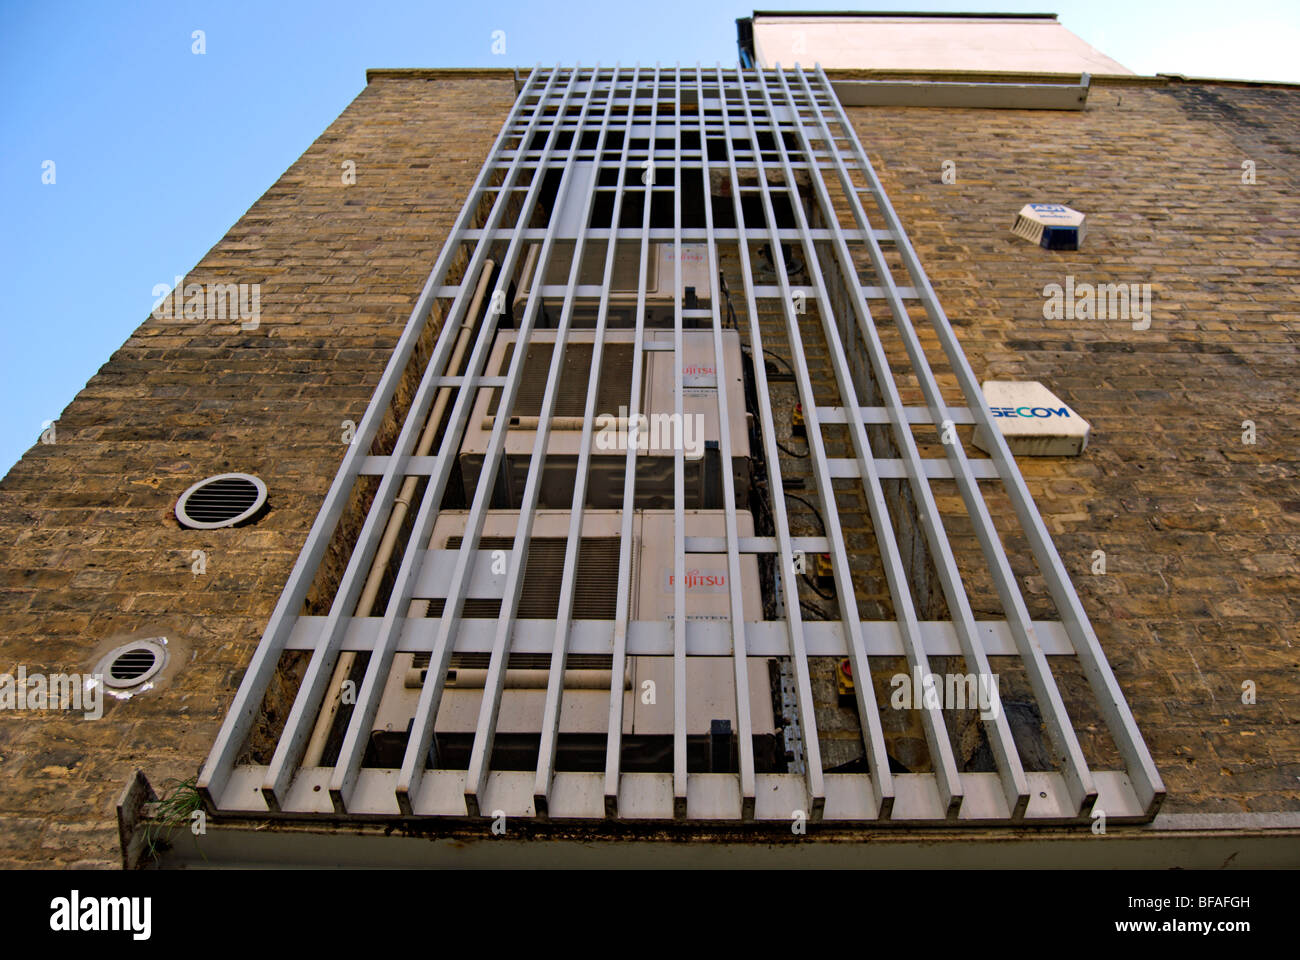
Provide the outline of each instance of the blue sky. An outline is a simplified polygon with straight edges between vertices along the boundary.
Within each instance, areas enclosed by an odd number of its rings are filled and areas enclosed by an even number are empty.
[[[0,7],[0,81],[8,92],[0,109],[0,281],[0,359],[0,473],[8,470],[149,312],[153,287],[187,272],[361,90],[367,67],[530,65],[534,63],[734,62],[736,17],[748,15],[754,7],[708,0],[560,3],[549,0],[479,4],[463,2],[101,3],[10,2]],[[1300,81],[1300,2],[1241,3],[1068,0],[995,3],[889,0],[870,6],[833,0],[778,0],[771,8],[1056,12],[1070,30],[1138,73],[1172,72],[1191,75]],[[492,33],[505,30],[506,54],[492,54]],[[191,53],[195,29],[205,31],[205,54]],[[54,184],[41,182],[46,160],[54,160]]]

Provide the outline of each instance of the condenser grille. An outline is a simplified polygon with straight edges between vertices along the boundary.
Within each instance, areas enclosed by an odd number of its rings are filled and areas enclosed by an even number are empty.
[[[607,537],[582,537],[580,545],[575,582],[573,619],[614,619],[619,555],[619,539]],[[567,540],[559,537],[533,537],[530,541],[522,593],[517,614],[520,619],[554,619],[557,614]],[[500,601],[466,598],[466,617],[499,617]],[[480,550],[510,550],[513,546],[513,537],[482,536],[479,540]],[[443,597],[430,600],[429,617],[441,616],[444,603]],[[463,541],[462,536],[448,537],[447,550],[459,550]],[[470,613],[470,604],[475,604],[475,613]]]
[[[640,273],[640,260],[638,249],[635,255],[616,255],[607,281],[612,293],[637,292]],[[579,272],[579,282],[585,284],[601,284],[604,280],[605,252],[603,248],[593,248],[589,246],[585,252]],[[560,250],[553,256],[548,275],[548,284],[567,284],[572,261],[572,250]],[[650,287],[654,287],[654,273],[656,266],[652,261],[648,268],[651,273]]]
[[[197,784],[210,811],[239,818],[469,819],[480,830],[496,809],[540,832],[615,819],[625,828],[713,838],[721,821],[785,835],[801,817],[860,828],[1023,826],[1149,823],[1165,789],[1074,586],[935,292],[846,112],[821,69],[535,68],[529,73],[444,245],[295,564]],[[396,769],[363,764],[381,702],[410,654],[428,657]],[[436,728],[452,663],[486,665],[472,717],[460,715],[461,765],[448,768]],[[581,713],[604,769],[557,769],[557,737]],[[641,422],[654,418],[679,427],[669,455],[641,456]],[[502,716],[536,768],[495,767]],[[282,729],[269,764],[240,763],[253,727]],[[685,410],[704,409],[719,429],[687,457]],[[566,672],[596,656],[609,669],[609,688],[565,684]],[[320,717],[331,719],[342,743],[325,768],[309,734]],[[722,510],[687,510],[688,484],[707,481],[720,491]],[[506,685],[506,669],[525,662],[548,671],[544,688]],[[714,341],[711,362],[688,356],[686,330]],[[494,353],[503,333],[526,352],[517,370]],[[945,690],[986,700],[936,703],[926,691],[938,676]],[[753,472],[732,470],[734,436],[745,436]],[[311,655],[299,677],[277,676],[293,650]],[[488,424],[473,416],[483,389],[496,394]],[[650,769],[626,758],[649,742],[659,753]],[[462,539],[432,544],[452,512]],[[901,707],[893,696],[898,676],[918,686]],[[596,518],[584,507],[594,490],[612,512]],[[637,670],[659,670],[656,683],[623,685]],[[564,349],[555,389],[548,391],[549,359]],[[520,433],[543,424],[552,432],[530,447]],[[343,708],[342,693],[363,669],[356,701]],[[645,738],[636,727],[652,715],[663,723]],[[592,373],[593,344],[605,344],[600,373]],[[585,263],[576,283],[556,264]],[[987,457],[970,443],[973,430],[990,441]],[[279,706],[284,691],[297,690],[287,718]],[[470,424],[483,444],[465,457]],[[722,349],[735,337],[748,360]]]
[[[461,616],[466,619],[483,620],[496,620],[500,615],[501,601],[496,599],[471,597],[464,600]],[[445,598],[431,598],[428,603],[426,617],[441,618],[445,607]]]
[[[583,417],[594,349],[591,343],[570,343],[566,349],[553,413],[555,417]],[[604,346],[597,400],[597,412],[616,414],[620,404],[628,405],[627,385],[630,381],[634,350],[633,345],[624,343],[608,343]],[[528,346],[512,416],[534,418],[540,413],[554,348],[553,343],[533,343]],[[508,370],[516,347],[513,341],[506,344],[500,370]],[[488,414],[495,417],[501,392],[494,391],[488,406]]]

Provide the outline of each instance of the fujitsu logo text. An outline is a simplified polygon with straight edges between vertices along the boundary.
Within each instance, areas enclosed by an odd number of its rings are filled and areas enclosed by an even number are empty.
[[[718,571],[711,571],[695,569],[686,571],[683,580],[685,588],[689,590],[716,588],[725,588],[727,582],[725,573]],[[670,572],[667,576],[667,585],[671,587],[675,586],[675,575]]]

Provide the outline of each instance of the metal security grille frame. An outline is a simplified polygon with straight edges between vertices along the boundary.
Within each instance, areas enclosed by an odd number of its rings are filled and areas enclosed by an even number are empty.
[[[1089,823],[1099,810],[1112,822],[1147,822],[1161,806],[1164,786],[1084,610],[944,311],[824,71],[656,68],[536,68],[530,73],[449,235],[310,532],[197,783],[209,811],[226,816],[346,819],[517,817],[584,822],[791,824],[792,818],[875,826]],[[721,463],[733,462],[723,345],[730,295],[720,282],[727,269],[741,280],[734,326],[754,357],[753,378],[769,535],[740,536],[733,471],[721,469],[724,536],[702,537],[687,529],[684,445],[673,448],[671,620],[634,619],[633,584],[638,444],[626,443],[614,620],[579,620],[572,616],[598,405],[598,375],[587,387],[556,617],[547,621],[517,619],[565,351],[579,301],[597,302],[591,371],[599,370],[609,328],[611,285],[578,283],[588,243],[611,277],[620,243],[640,250],[628,421],[637,422],[650,351],[672,349],[674,415],[683,417],[683,335],[688,324],[712,330]],[[993,676],[990,657],[1012,659],[1032,690],[1051,764],[1028,771],[1005,709],[980,718],[993,770],[962,770],[941,705],[925,701],[918,712],[930,768],[917,773],[892,770],[883,721],[890,697],[872,682],[871,659],[901,657],[915,675],[929,674],[933,657],[961,658],[971,675]],[[430,545],[478,391],[499,390],[497,410],[511,411],[545,295],[562,297],[552,356],[504,575],[487,577],[482,539],[511,418],[496,416],[458,548],[441,552]],[[624,770],[624,676],[628,657],[672,657],[671,769]],[[603,772],[556,769],[568,658],[606,656],[611,666]],[[735,698],[734,770],[702,772],[688,764],[688,661],[705,657],[729,660]],[[824,527],[820,537],[792,530],[765,355],[783,346],[806,422],[807,464]],[[494,769],[493,750],[511,656],[550,657],[534,770]],[[826,771],[811,666],[815,658],[846,658],[851,665],[865,772]],[[365,764],[367,740],[397,653],[430,657],[400,767]],[[454,653],[489,657],[469,761],[451,768],[436,754],[434,728]],[[791,762],[783,773],[756,769],[748,668],[753,657],[779,660]],[[951,537],[934,489],[952,481],[1004,616],[977,620]],[[531,285],[522,314],[512,318],[517,345],[503,376],[484,372],[525,249],[534,244],[537,278],[545,277],[560,242],[573,244],[566,286]],[[1049,661],[1076,662],[1121,762],[1114,770],[1090,767]],[[1033,619],[980,481],[1008,500],[1059,619]],[[249,763],[246,750],[283,657],[293,651],[308,659],[268,763]],[[378,478],[325,616],[307,616],[303,607],[346,510]],[[381,614],[356,615],[401,490],[414,476],[422,488],[415,514],[402,528]],[[685,573],[693,554],[725,556],[729,618],[688,620]],[[846,539],[839,500],[850,487],[872,536],[887,617],[864,616],[864,567]],[[647,281],[653,244],[672,244],[674,271],[671,342],[647,338]],[[340,662],[358,656],[365,667],[332,765],[308,742],[321,714],[338,710]],[[442,324],[390,450],[370,452],[432,318]],[[815,554],[829,555],[837,618],[805,620],[798,566]],[[747,620],[743,556],[774,555],[773,619]],[[902,539],[923,543],[948,616],[923,620]],[[685,304],[682,285],[682,244],[705,244],[711,285],[707,312]],[[501,600],[497,620],[464,617],[471,585],[486,583]],[[683,215],[684,177],[699,180],[705,201],[688,226]],[[968,453],[956,426],[981,428],[992,450],[987,459]],[[905,531],[890,492],[907,491],[920,533]],[[950,405],[931,357],[939,349],[962,400]],[[440,419],[437,453],[416,446],[432,414]],[[439,616],[420,615],[431,578],[444,602]],[[613,205],[608,227],[591,226],[598,198]],[[907,364],[883,342],[885,309]],[[827,437],[839,431],[852,456],[830,457]],[[560,211],[580,211],[563,234]]]

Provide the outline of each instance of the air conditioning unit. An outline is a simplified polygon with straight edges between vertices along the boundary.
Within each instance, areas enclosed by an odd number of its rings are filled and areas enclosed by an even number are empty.
[[[641,257],[641,242],[618,242],[611,271],[605,278],[606,243],[602,241],[586,242],[577,282],[580,286],[603,287],[607,280],[610,292],[606,326],[612,329],[635,327]],[[674,243],[650,243],[648,254],[646,286],[646,326],[671,328],[674,324]],[[684,327],[691,328],[706,325],[712,295],[706,244],[681,244],[681,285]],[[558,326],[568,285],[574,246],[573,242],[554,242],[542,293],[542,306],[535,325],[544,328]],[[541,244],[529,245],[513,305],[516,322],[521,318],[535,280]],[[599,296],[575,296],[571,324],[579,328],[594,328],[598,319]]]
[[[639,431],[635,503],[638,508],[673,507],[674,450],[678,443],[685,447],[685,507],[692,509],[723,508],[717,375],[712,331],[686,331],[683,336],[683,419],[675,418],[672,331],[647,331],[640,408],[644,418]],[[635,331],[607,331],[598,386],[586,505],[592,508],[621,508],[628,433],[628,408],[635,342]],[[538,502],[539,507],[564,508],[571,506],[596,332],[577,329],[570,332],[555,405]],[[504,461],[497,475],[491,506],[517,509],[523,494],[556,337],[553,331],[535,331],[530,340],[505,440]],[[751,470],[749,436],[739,336],[727,329],[723,339],[733,476],[738,509],[747,507]],[[467,499],[476,490],[498,409],[500,388],[480,390],[460,448],[460,463]],[[518,336],[516,330],[498,333],[485,375],[502,376],[509,370]]]
[[[673,564],[673,511],[637,510],[633,524],[630,619],[671,621],[674,615]],[[673,657],[629,656],[624,675],[624,736],[627,749],[662,757],[664,739],[673,737]],[[566,750],[592,749],[602,760],[608,721],[611,657],[573,654],[568,659],[559,723]],[[584,512],[573,619],[614,620],[622,519],[618,511]],[[567,511],[536,511],[517,619],[554,619],[570,518]],[[397,654],[372,728],[372,759],[379,766],[398,765],[416,709],[430,656]],[[533,751],[542,724],[550,654],[514,655],[510,657],[497,727],[497,743],[527,742]],[[450,756],[468,751],[477,722],[488,663],[488,654],[454,654],[435,724],[436,744]],[[687,663],[687,731],[697,749],[706,743],[716,721],[727,721],[736,730],[734,667],[730,657],[689,657]],[[730,620],[730,597],[725,554],[687,556],[686,612],[688,619]],[[757,751],[773,753],[780,742],[773,709],[769,659],[751,658],[748,663],[751,722]],[[462,615],[465,620],[498,619],[503,575],[479,574],[471,579]],[[455,556],[436,552],[459,550],[468,514],[462,511],[443,511],[436,522],[430,545],[434,570],[449,569]],[[483,551],[510,549],[519,518],[515,512],[489,512],[478,547]],[[741,557],[745,621],[763,619],[756,555],[744,553]],[[718,537],[726,535],[722,511],[690,511],[685,522],[691,536]],[[414,601],[417,614],[440,615],[445,598],[428,596]],[[737,513],[738,536],[753,536],[752,515]],[[642,693],[654,689],[652,704]],[[442,579],[421,577],[424,584]]]

